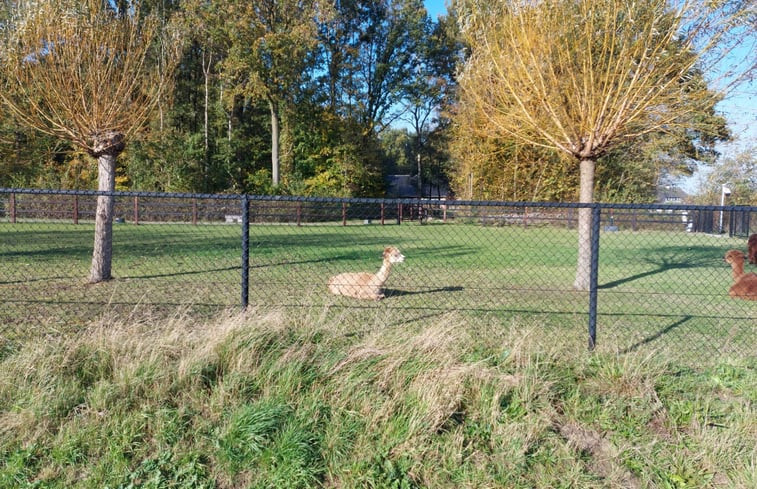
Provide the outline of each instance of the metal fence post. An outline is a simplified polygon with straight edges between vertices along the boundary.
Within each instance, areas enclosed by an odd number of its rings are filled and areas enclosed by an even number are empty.
[[[242,215],[242,247],[241,280],[241,301],[242,309],[245,310],[249,303],[249,196],[245,193],[242,197],[241,207]]]
[[[589,338],[588,347],[590,351],[594,350],[596,343],[597,302],[598,280],[599,254],[600,223],[601,213],[601,208],[596,204],[592,209],[591,248],[590,288],[589,301]]]
[[[77,225],[79,220],[79,198],[78,194],[74,194],[73,209],[73,222],[76,226]]]
[[[14,192],[10,193],[9,201],[10,213],[10,222],[14,224],[16,223],[16,197]]]
[[[139,201],[138,196],[135,195],[133,199],[133,223],[136,225],[140,224],[139,223]]]

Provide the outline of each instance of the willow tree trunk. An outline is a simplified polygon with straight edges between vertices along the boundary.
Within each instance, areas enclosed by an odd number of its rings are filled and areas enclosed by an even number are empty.
[[[592,213],[590,208],[580,208],[578,218],[578,250],[577,269],[574,284],[574,289],[582,291],[588,291],[590,286],[591,254],[591,245]],[[587,159],[585,158],[580,161],[580,194],[579,201],[582,203],[593,203],[594,175],[596,163],[595,159]]]
[[[89,282],[94,283],[101,282],[112,278],[111,270],[112,256],[112,231],[114,204],[114,197],[110,195],[100,195],[97,199],[97,206],[95,218],[95,228],[94,245]],[[98,138],[92,155],[98,159],[98,191],[113,192],[115,188],[115,169],[117,156],[124,149],[123,135],[116,132],[110,132]]]

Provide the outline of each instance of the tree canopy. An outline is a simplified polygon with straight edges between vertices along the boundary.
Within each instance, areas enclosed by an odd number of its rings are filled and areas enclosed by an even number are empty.
[[[97,188],[98,172],[91,160],[93,126],[120,126],[127,136],[116,166],[116,188],[145,190],[273,193],[352,196],[382,196],[386,174],[399,171],[412,174],[423,196],[440,196],[448,181],[457,196],[519,200],[580,200],[580,154],[595,159],[593,199],[649,201],[659,180],[690,172],[695,161],[715,161],[714,144],[729,136],[722,117],[714,109],[720,90],[739,80],[722,65],[723,47],[740,37],[744,54],[754,45],[754,30],[744,18],[755,11],[751,2],[694,2],[583,0],[545,0],[541,2],[458,0],[448,3],[448,16],[430,19],[421,0],[301,0],[246,2],[168,1],[66,2],[3,2],[0,11],[3,46],[12,46],[13,6],[44,4],[59,17],[98,2],[120,23],[133,18],[139,36],[161,31],[152,42],[140,44],[135,36],[130,51],[142,49],[146,55],[135,78],[113,72],[111,84],[88,81],[69,64],[53,74],[69,85],[61,93],[74,113],[36,120],[46,137],[25,128],[56,92],[41,90],[34,79],[0,70],[7,101],[15,102],[20,110],[5,109],[0,128],[0,181],[1,185],[77,188]],[[138,108],[125,113],[144,122],[130,128],[114,121],[107,99],[129,100]],[[26,68],[54,65],[29,63],[73,47],[74,43],[27,46]],[[159,83],[171,78],[164,58],[178,39],[182,47],[172,84]],[[65,119],[80,126],[75,137],[52,121]],[[84,119],[85,109],[92,109],[102,120]],[[731,19],[734,29],[720,29],[716,23]],[[735,71],[755,61],[746,54]],[[703,18],[698,6],[711,8]],[[115,52],[106,48],[92,56]]]

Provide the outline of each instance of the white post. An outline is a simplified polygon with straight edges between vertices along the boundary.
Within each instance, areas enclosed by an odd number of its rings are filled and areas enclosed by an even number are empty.
[[[721,200],[720,205],[723,207],[725,204],[725,200],[726,196],[731,195],[731,190],[725,185],[727,184],[722,184],[721,195]],[[720,213],[719,226],[719,234],[722,234],[724,231],[723,220],[724,216],[724,212],[722,208],[721,208]]]

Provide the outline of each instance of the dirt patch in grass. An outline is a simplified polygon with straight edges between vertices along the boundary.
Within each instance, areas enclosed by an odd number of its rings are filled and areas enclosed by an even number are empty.
[[[615,481],[621,487],[629,489],[638,489],[642,487],[641,482],[633,474],[616,462],[618,451],[612,443],[605,436],[598,432],[580,425],[572,420],[565,423],[561,423],[556,426],[558,432],[574,449],[592,457],[591,461],[586,464],[586,469],[604,479]]]

